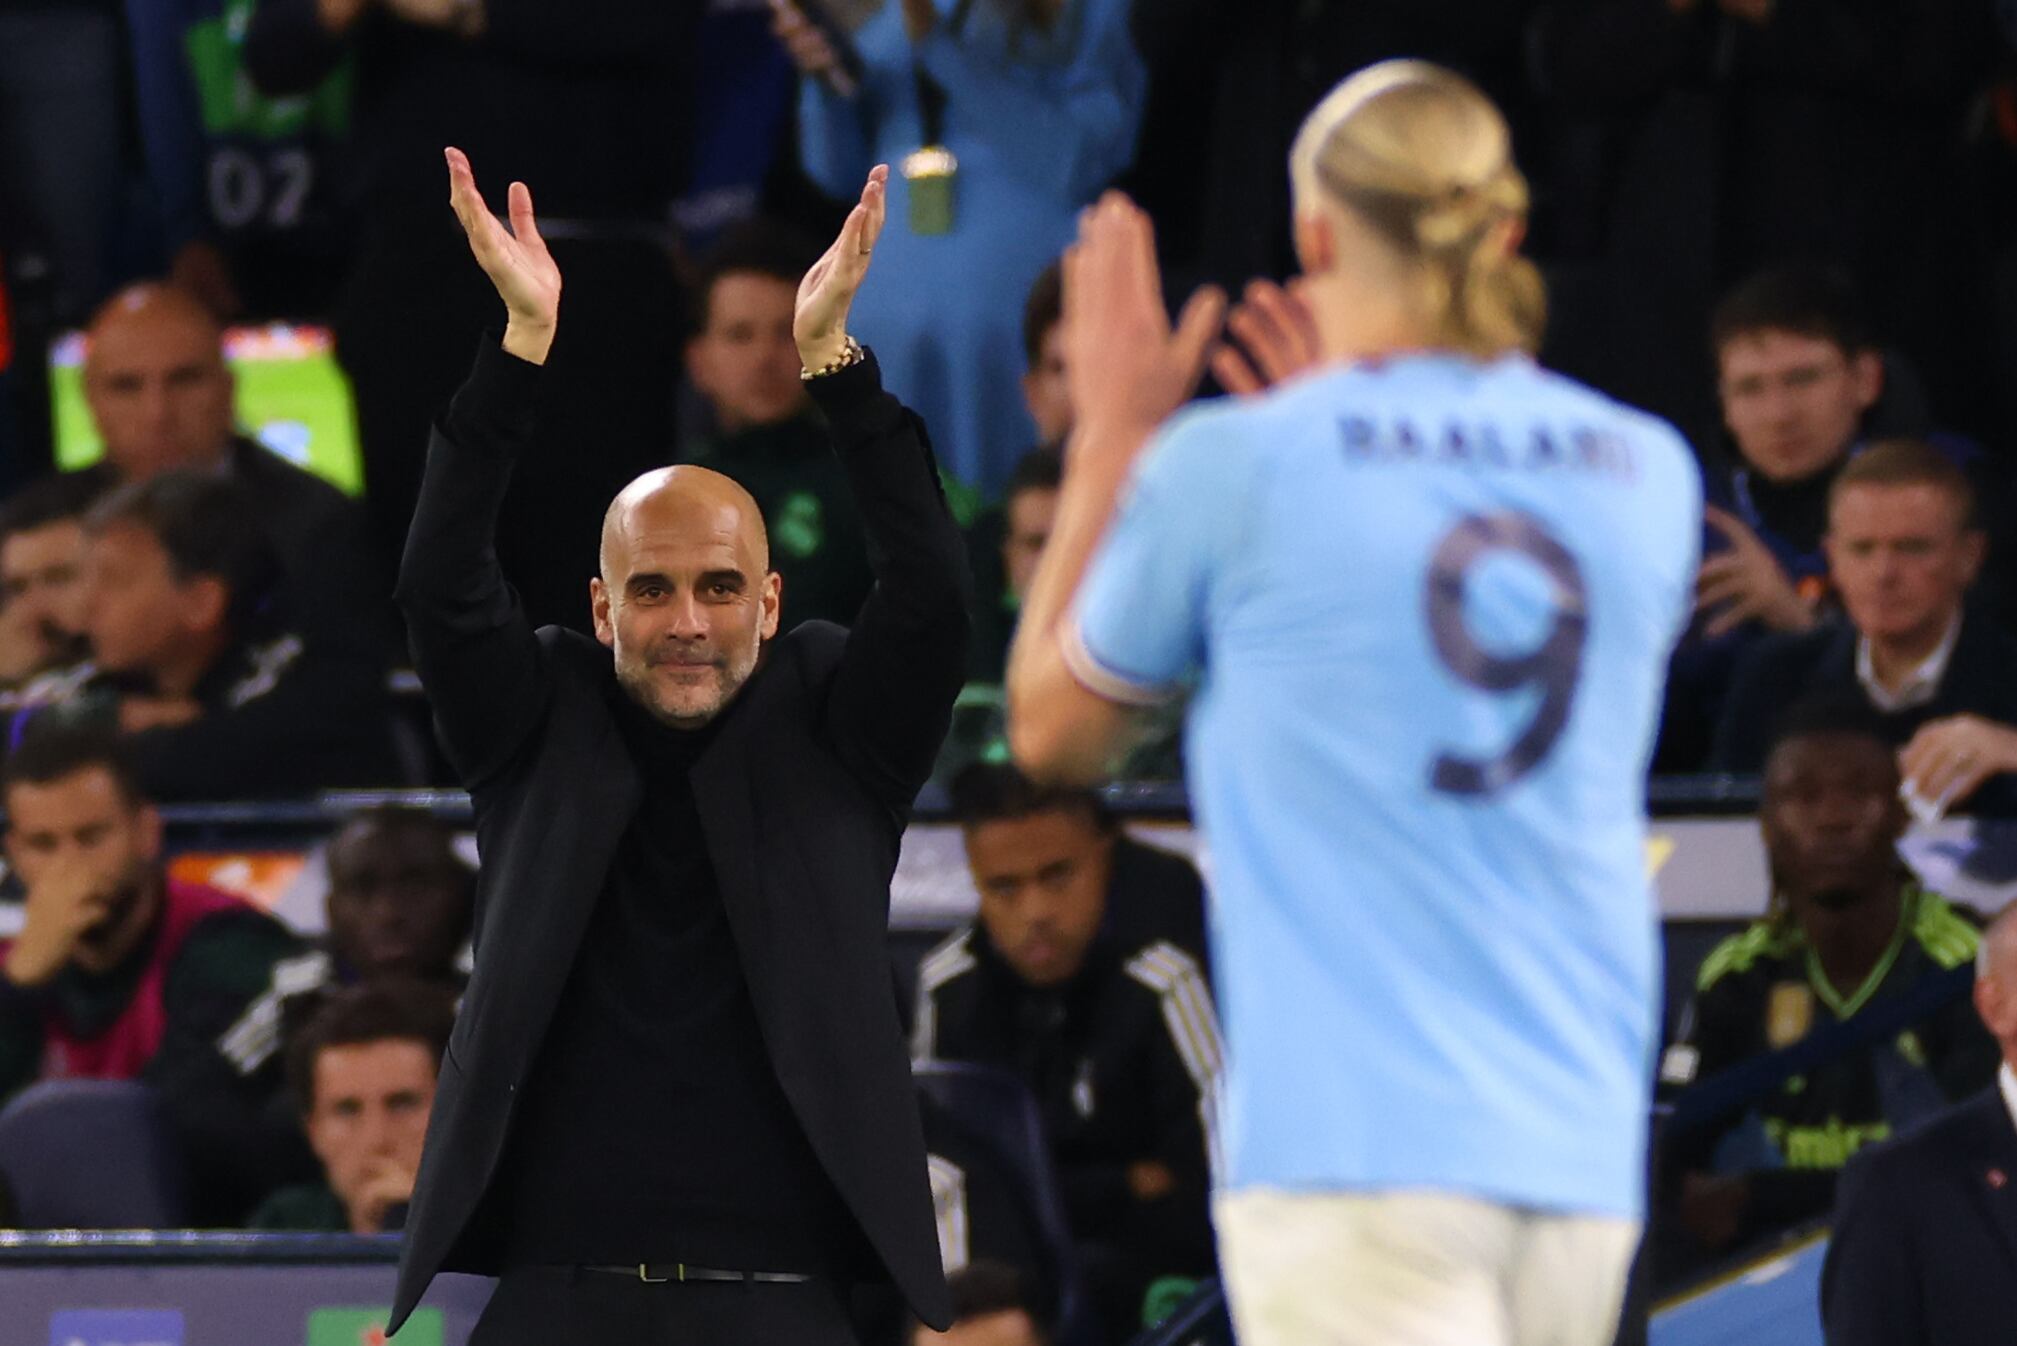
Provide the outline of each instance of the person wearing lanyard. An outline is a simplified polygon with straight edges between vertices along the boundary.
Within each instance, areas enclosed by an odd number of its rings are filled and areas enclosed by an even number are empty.
[[[1127,0],[889,0],[847,39],[810,21],[819,0],[775,0],[780,35],[803,74],[801,154],[807,174],[831,196],[847,195],[875,161],[896,165],[890,184],[891,227],[880,246],[907,283],[863,293],[853,319],[884,365],[890,387],[925,418],[949,474],[985,496],[997,495],[1036,433],[1019,393],[1021,312],[1029,286],[1070,240],[1076,211],[1131,161],[1147,79],[1129,33]]]

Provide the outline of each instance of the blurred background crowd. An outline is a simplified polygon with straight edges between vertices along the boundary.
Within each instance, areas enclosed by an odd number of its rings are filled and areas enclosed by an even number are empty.
[[[2017,5],[1965,0],[255,0],[0,0],[0,700],[9,867],[0,902],[0,1102],[54,1079],[143,1080],[162,1109],[176,1170],[162,1218],[201,1225],[374,1231],[398,1226],[468,953],[475,854],[433,811],[362,807],[326,841],[327,907],[304,926],[172,869],[158,806],[449,786],[388,600],[430,428],[498,311],[447,206],[441,147],[465,148],[486,184],[530,183],[567,286],[538,432],[506,502],[502,561],[535,621],[585,627],[601,510],[631,476],[667,462],[702,462],[742,481],[765,509],[787,620],[850,620],[871,583],[857,516],[801,381],[790,329],[795,288],[871,164],[889,162],[891,221],[851,325],[929,428],[975,571],[973,665],[931,805],[958,824],[979,915],[897,962],[921,1063],[980,1062],[1017,1080],[1042,1122],[1034,1160],[922,1084],[945,1253],[968,1313],[1081,1342],[1121,1339],[1213,1266],[1205,1199],[1217,1050],[1199,878],[1189,862],[1130,838],[1100,796],[1038,790],[1005,764],[999,682],[1019,603],[1051,526],[1069,430],[1057,262],[1080,208],[1117,183],[1153,214],[1169,296],[1293,274],[1286,150],[1300,119],[1343,75],[1380,58],[1422,56],[1469,74],[1506,109],[1535,199],[1527,248],[1550,282],[1544,363],[1672,420],[1697,448],[1707,488],[1700,610],[1676,657],[1655,772],[1757,777],[1773,886],[1765,918],[1709,954],[1662,1070],[1670,1094],[1974,961],[1980,917],[1902,875],[1900,784],[1918,813],[2017,814],[2017,35]],[[1840,1164],[1922,1107],[1989,1084],[1996,1047],[1965,1007],[1911,1036],[1866,1043],[1670,1153],[1655,1244],[1669,1278],[1827,1211]],[[1125,767],[1136,780],[1182,779],[1176,715]],[[19,1223],[38,1220],[18,1163],[0,1113],[0,1164]]]

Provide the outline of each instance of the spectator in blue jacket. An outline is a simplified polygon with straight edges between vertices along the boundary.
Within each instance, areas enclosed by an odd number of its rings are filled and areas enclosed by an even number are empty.
[[[1071,239],[1076,211],[1131,162],[1145,93],[1145,73],[1130,36],[1127,0],[889,0],[852,35],[861,60],[860,85],[850,95],[835,91],[853,84],[833,43],[807,22],[792,0],[780,0],[779,32],[803,74],[801,153],[807,174],[829,195],[845,195],[876,162],[890,163],[890,227],[879,246],[906,284],[865,291],[852,316],[864,341],[874,346],[889,385],[930,425],[942,466],[962,483],[992,497],[1005,484],[1021,454],[1038,438],[1017,386],[1023,363],[1019,322],[1029,286]]]

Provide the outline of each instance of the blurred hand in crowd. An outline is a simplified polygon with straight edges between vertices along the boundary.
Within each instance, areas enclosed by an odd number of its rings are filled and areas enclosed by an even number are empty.
[[[771,0],[773,15],[772,29],[801,75],[820,79],[844,97],[851,97],[856,90],[832,44],[818,26],[811,21],[793,0]]]
[[[23,928],[9,951],[4,970],[8,980],[18,987],[34,987],[47,983],[70,962],[85,936],[114,913],[118,879],[80,856],[67,856],[38,873],[27,889]]]
[[[71,963],[88,972],[103,972],[119,964],[146,933],[160,902],[161,819],[151,805],[134,797],[112,771],[94,767],[51,782],[18,781],[8,790],[9,825],[5,840],[6,856],[26,889],[23,931],[8,950],[4,974],[18,986],[40,986]]]
[[[529,187],[514,181],[508,189],[509,229],[489,211],[474,182],[471,164],[461,150],[450,147],[444,151],[450,174],[451,205],[464,229],[473,254],[507,307],[507,327],[502,346],[510,353],[535,364],[543,364],[555,333],[562,282],[560,272],[537,229]]]
[[[1212,351],[1211,368],[1220,385],[1237,396],[1257,394],[1316,367],[1321,358],[1320,342],[1304,279],[1297,278],[1284,286],[1265,280],[1252,280],[1227,317],[1227,331],[1234,341],[1221,341]]]
[[[123,697],[120,702],[119,713],[120,730],[124,733],[138,733],[152,729],[185,725],[199,718],[203,712],[201,704],[189,696],[153,696],[136,694]]]
[[[1754,619],[1774,631],[1799,632],[1813,627],[1814,613],[1759,536],[1738,517],[1712,504],[1705,509],[1707,524],[1729,541],[1729,548],[1705,557],[1697,581],[1696,611],[1708,619],[1703,633],[1713,640]]]
[[[1921,800],[1943,811],[1965,801],[1991,777],[2017,770],[2017,728],[1967,713],[1929,722],[1921,727],[1900,754],[1900,767],[1906,786]]]

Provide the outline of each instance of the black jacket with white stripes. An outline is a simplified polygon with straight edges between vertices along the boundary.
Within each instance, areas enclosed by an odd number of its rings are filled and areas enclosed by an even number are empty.
[[[1008,1068],[1024,1080],[1036,1098],[1051,1148],[1075,1242],[1103,1247],[1151,1274],[1205,1274],[1212,1266],[1208,1197],[1221,1047],[1210,990],[1196,959],[1164,940],[1126,951],[1101,938],[1077,975],[1058,987],[1032,988],[1015,975],[977,924],[956,933],[922,960],[912,1044],[914,1059],[975,1062]],[[1173,1192],[1153,1199],[1137,1199],[1128,1182],[1130,1165],[1159,1162],[1177,1179]]]

